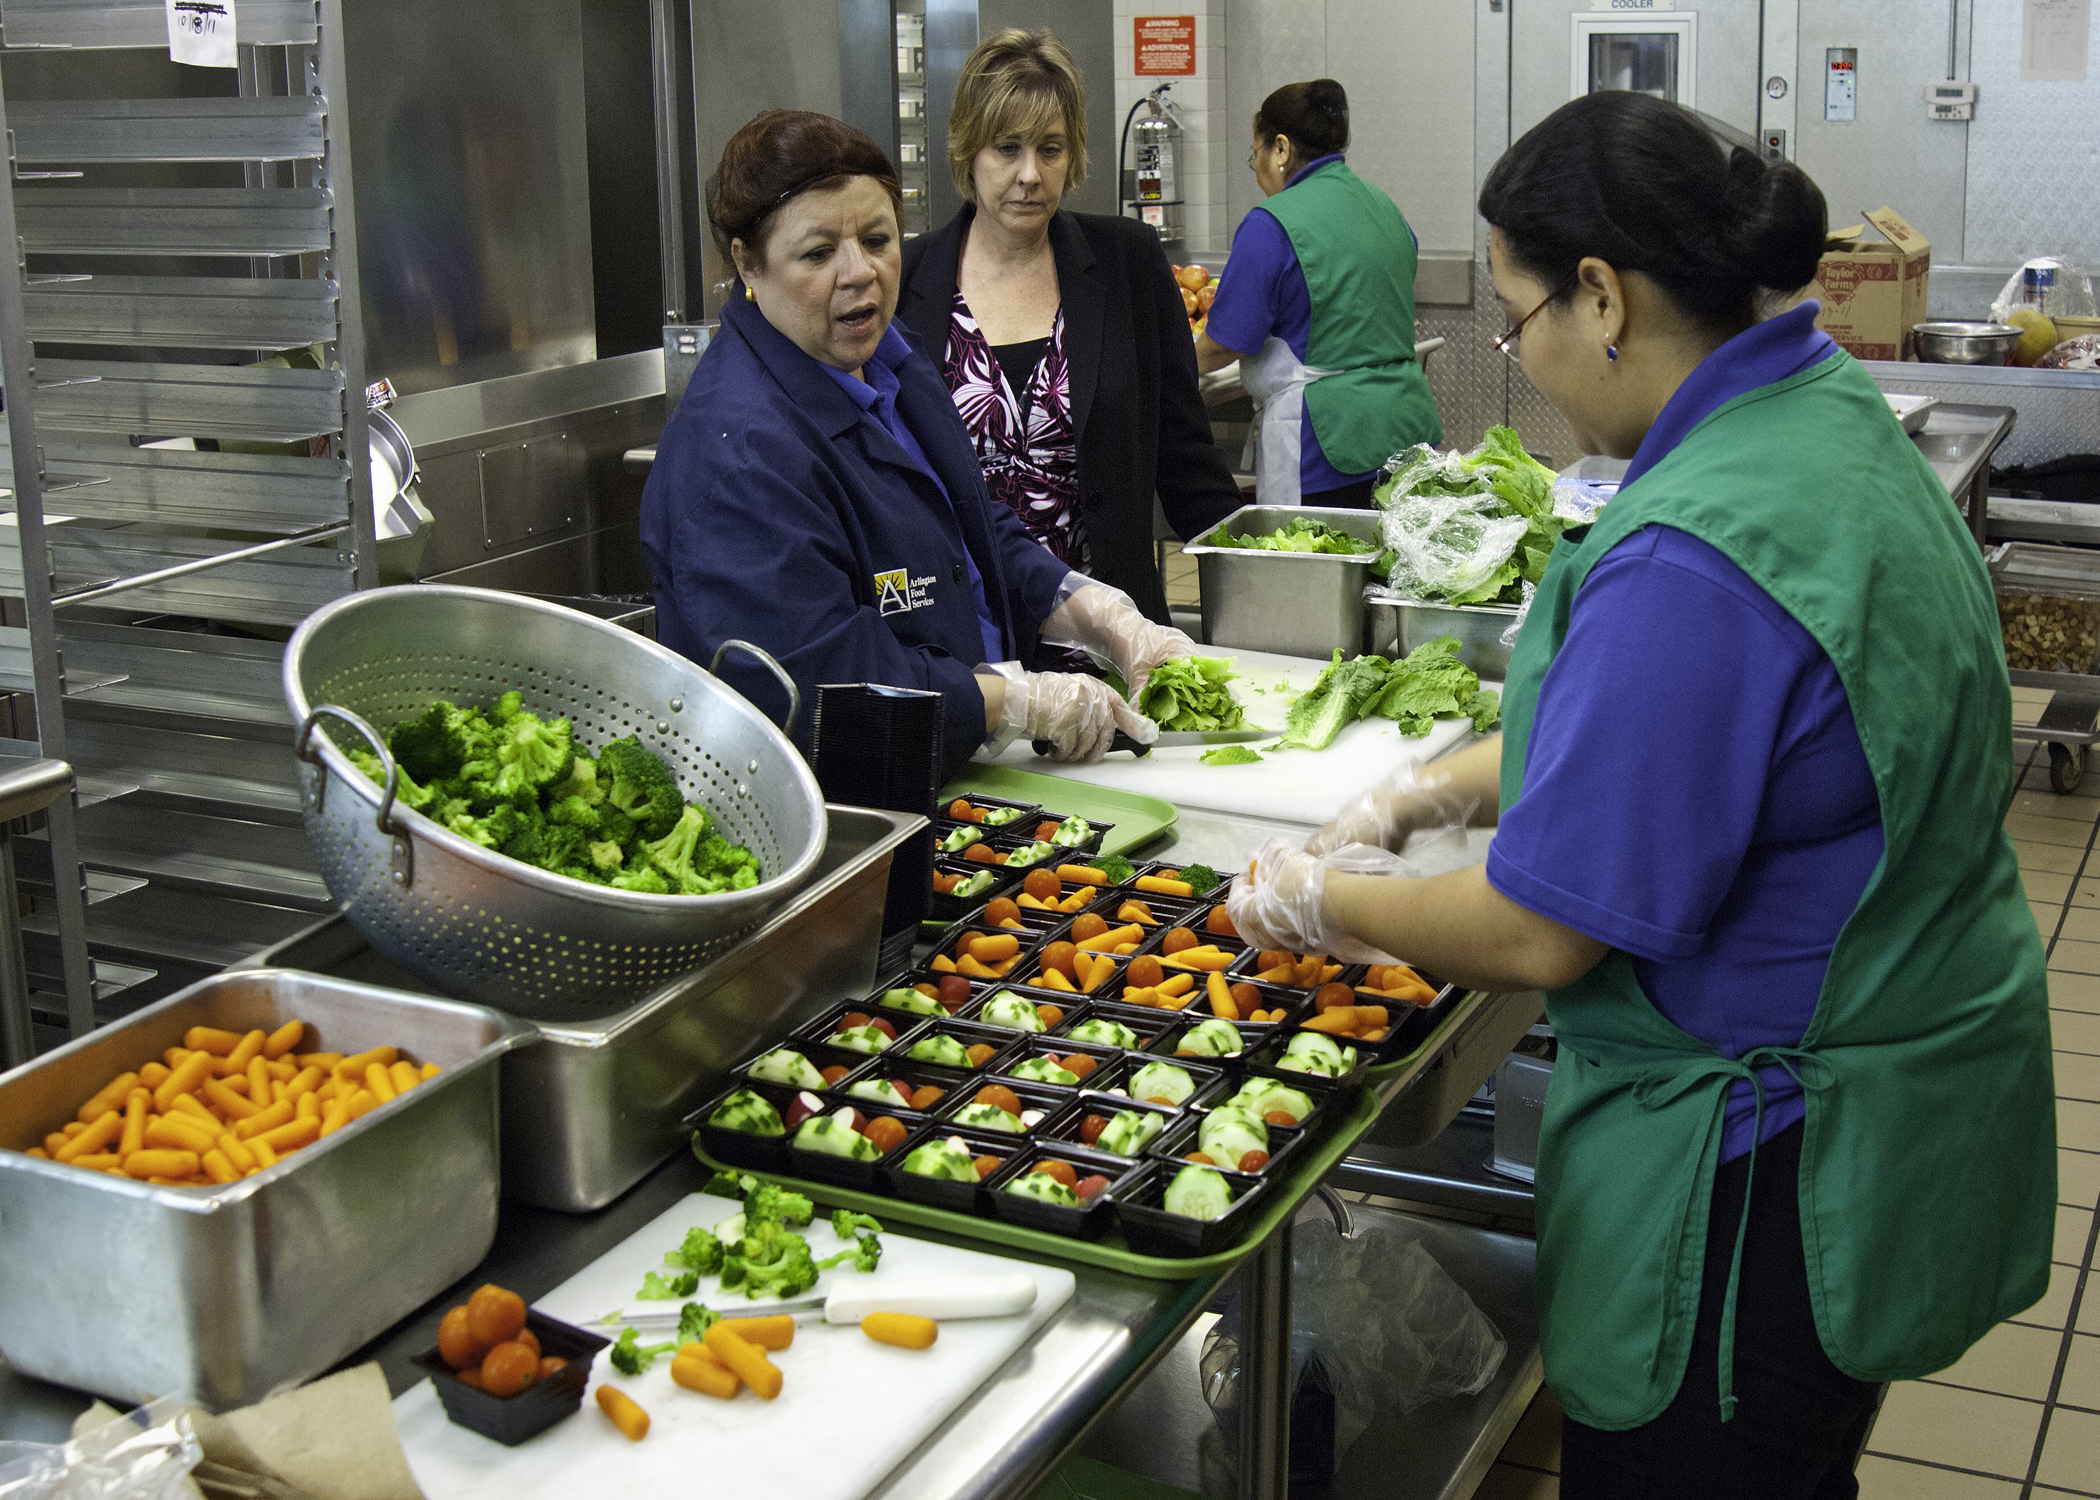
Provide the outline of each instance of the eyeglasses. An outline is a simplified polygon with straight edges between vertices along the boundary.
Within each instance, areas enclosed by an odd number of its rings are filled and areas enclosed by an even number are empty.
[[[1519,360],[1518,341],[1524,327],[1549,305],[1561,298],[1576,283],[1579,267],[1565,278],[1538,304],[1501,335],[1491,340],[1491,346],[1515,362]]]

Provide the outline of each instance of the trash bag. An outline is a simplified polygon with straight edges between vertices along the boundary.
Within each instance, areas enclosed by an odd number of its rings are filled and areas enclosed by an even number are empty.
[[[1290,1388],[1302,1398],[1308,1380],[1332,1391],[1334,1456],[1345,1452],[1382,1409],[1401,1414],[1445,1396],[1478,1394],[1497,1373],[1508,1347],[1495,1326],[1404,1225],[1376,1225],[1344,1240],[1330,1221],[1299,1222],[1294,1231]],[[1199,1361],[1204,1397],[1223,1428],[1237,1417],[1239,1303],[1236,1297],[1206,1339]],[[1293,1448],[1300,1447],[1296,1419],[1301,1402],[1293,1401]]]
[[[65,1444],[0,1443],[0,1500],[171,1500],[187,1491],[185,1479],[203,1457],[184,1400],[164,1397],[84,1433]]]

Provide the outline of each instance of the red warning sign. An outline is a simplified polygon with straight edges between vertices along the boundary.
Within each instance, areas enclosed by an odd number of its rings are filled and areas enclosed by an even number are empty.
[[[1140,16],[1133,19],[1135,72],[1139,76],[1193,76],[1195,72],[1195,16]]]

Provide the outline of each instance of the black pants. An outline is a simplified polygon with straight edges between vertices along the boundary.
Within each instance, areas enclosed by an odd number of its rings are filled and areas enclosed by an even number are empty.
[[[1854,1500],[1859,1490],[1852,1471],[1884,1387],[1851,1380],[1831,1362],[1820,1344],[1809,1300],[1797,1194],[1803,1126],[1798,1122],[1758,1149],[1737,1300],[1733,1364],[1734,1418],[1719,1421],[1718,1342],[1731,1254],[1742,1215],[1748,1156],[1721,1166],[1716,1174],[1700,1304],[1688,1366],[1678,1395],[1659,1417],[1637,1429],[1610,1433],[1564,1418],[1561,1493],[1566,1500]]]
[[[1376,484],[1386,476],[1380,471],[1352,483],[1329,490],[1301,494],[1300,501],[1305,506],[1368,509],[1376,509],[1373,493]]]

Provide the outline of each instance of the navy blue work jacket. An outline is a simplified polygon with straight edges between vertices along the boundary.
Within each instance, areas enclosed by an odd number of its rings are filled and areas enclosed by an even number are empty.
[[[950,767],[963,763],[985,738],[983,699],[971,673],[985,652],[963,548],[978,564],[990,609],[1015,659],[1027,663],[1068,568],[1032,539],[1012,511],[991,501],[972,444],[938,372],[910,331],[895,324],[914,350],[898,367],[897,409],[947,491],[946,497],[886,430],[741,295],[738,282],[723,309],[722,323],[661,437],[641,505],[641,540],[653,577],[661,643],[705,665],[723,639],[746,638],[776,656],[801,688],[806,706],[793,735],[805,751],[817,684],[867,682],[939,691],[946,699],[944,735]],[[786,710],[785,693],[762,667],[734,654],[723,663],[723,679],[777,720]]]

